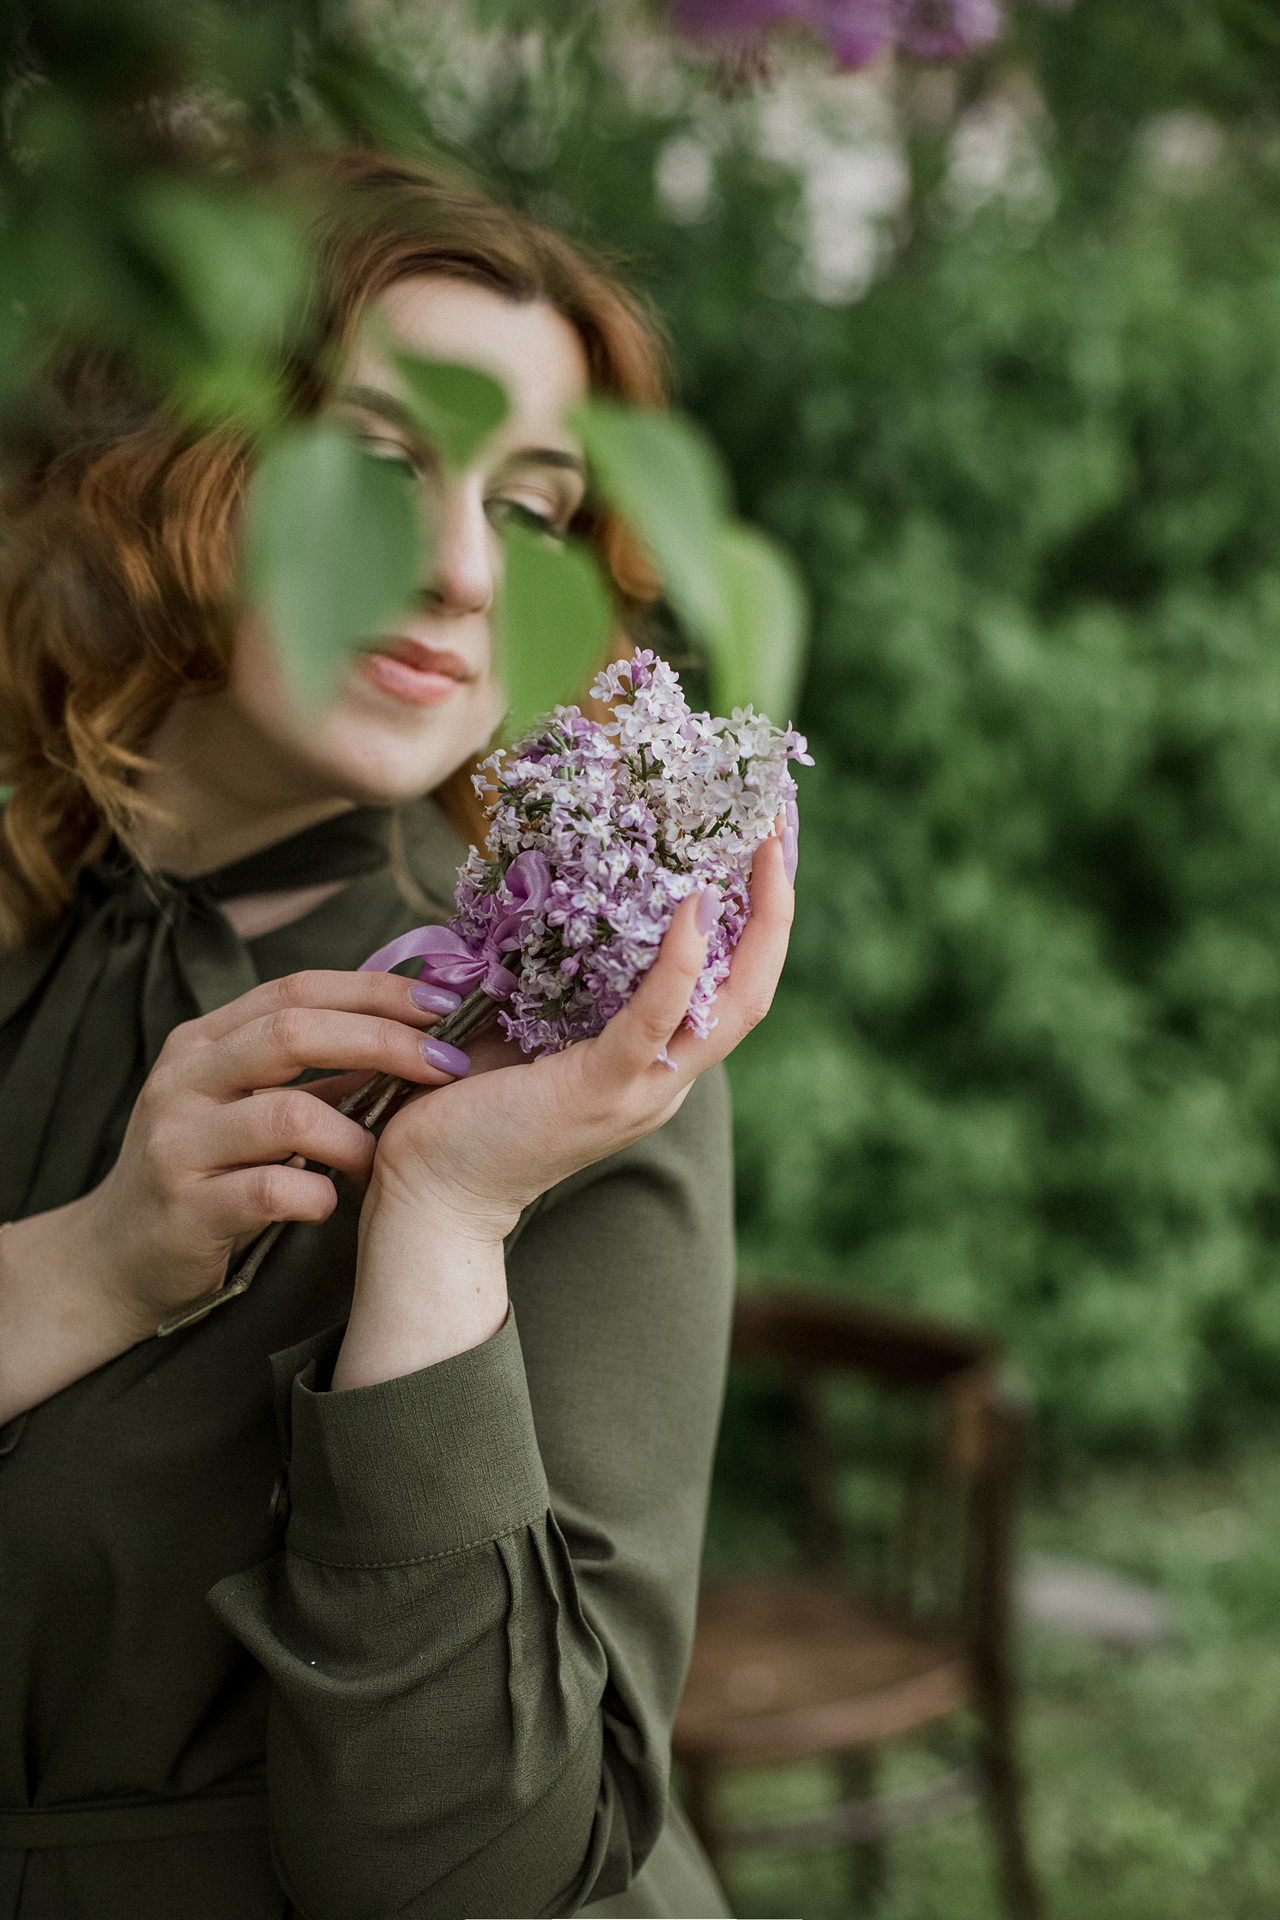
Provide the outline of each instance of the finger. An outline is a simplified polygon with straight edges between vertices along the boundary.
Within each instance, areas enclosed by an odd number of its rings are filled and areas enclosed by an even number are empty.
[[[402,1020],[414,1028],[425,1028],[461,1003],[458,995],[395,974],[316,969],[298,972],[266,982],[191,1024],[203,1040],[218,1041],[261,1017],[291,1008],[327,1009]],[[416,988],[420,999],[412,998]]]
[[[591,1055],[583,1064],[611,1079],[626,1079],[648,1071],[687,1013],[698,976],[704,963],[710,926],[703,932],[697,924],[704,894],[687,898],[677,910],[664,937],[657,959],[644,975],[630,1002],[613,1017],[592,1047]]]
[[[350,1095],[368,1083],[370,1075],[361,1069],[350,1072],[329,1074],[323,1078],[305,1081],[305,1091],[330,1106],[337,1107]]]
[[[725,1057],[769,1010],[787,952],[794,911],[794,894],[786,873],[786,849],[780,837],[767,840],[756,851],[752,865],[749,915],[732,957],[729,976],[717,992],[713,1009],[717,1024],[705,1040],[684,1029],[668,1044],[668,1054],[681,1073],[698,1073]]]
[[[389,1073],[423,1085],[442,1086],[458,1076],[466,1057],[396,1019],[289,1005],[251,1021],[183,1062],[190,1086],[215,1098],[227,1098],[258,1089],[281,1086],[309,1067]]]
[[[232,1244],[231,1253],[233,1258],[250,1246],[258,1236],[255,1231],[246,1231],[237,1234]],[[285,1164],[291,1167],[302,1167],[306,1165],[305,1156],[295,1155]]]
[[[216,1234],[230,1238],[256,1233],[276,1221],[320,1222],[328,1218],[338,1200],[333,1182],[322,1174],[282,1165],[267,1165],[241,1169],[215,1176],[211,1224]]]
[[[283,1161],[295,1156],[334,1168],[361,1183],[367,1179],[376,1145],[369,1131],[303,1089],[288,1089],[277,1092],[265,1092],[215,1108],[207,1117],[202,1142],[206,1165],[211,1168],[236,1168]]]

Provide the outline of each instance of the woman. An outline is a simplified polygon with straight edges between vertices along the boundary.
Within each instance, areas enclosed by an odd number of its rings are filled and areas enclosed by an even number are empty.
[[[430,1038],[450,996],[355,967],[373,949],[448,901],[464,846],[444,812],[503,711],[490,645],[501,523],[582,528],[611,563],[624,600],[644,579],[620,529],[585,508],[582,460],[562,416],[590,387],[650,401],[659,389],[653,340],[625,295],[562,242],[469,192],[365,156],[337,164],[346,210],[328,227],[318,350],[297,372],[299,408],[340,411],[380,456],[414,463],[433,525],[433,568],[410,619],[362,653],[318,727],[290,709],[263,624],[230,591],[244,455],[227,437],[195,439],[132,406],[117,380],[82,368],[55,415],[34,416],[15,461],[0,593],[0,703],[11,745],[0,896],[15,938],[0,978],[0,1260],[0,1911],[6,1920],[259,1920],[259,1916],[723,1914],[723,1901],[669,1792],[669,1734],[687,1657],[731,1295],[727,1112],[719,1060],[767,1007],[787,940],[794,831],[757,856],[751,916],[710,1042],[679,1032],[714,902],[686,901],[637,997],[601,1037],[538,1065],[462,1056]],[[385,332],[418,353],[485,366],[507,386],[511,417],[463,474],[444,476],[399,409]],[[271,1220],[293,1221],[252,1290],[168,1339],[156,1325],[222,1281],[235,1251]],[[334,1107],[375,1068],[438,1090],[402,1109],[376,1145]],[[340,1193],[304,1160],[348,1175]]]

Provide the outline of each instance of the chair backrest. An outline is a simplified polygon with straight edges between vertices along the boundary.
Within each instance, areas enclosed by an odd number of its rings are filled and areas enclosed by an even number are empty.
[[[788,1472],[791,1530],[804,1563],[849,1575],[878,1604],[900,1617],[957,1633],[972,1644],[978,1657],[1003,1643],[1007,1626],[1016,1484],[1027,1413],[1000,1379],[1000,1345],[987,1335],[917,1316],[788,1287],[767,1286],[742,1294],[735,1308],[732,1354],[738,1371],[747,1370],[781,1388],[789,1413]]]

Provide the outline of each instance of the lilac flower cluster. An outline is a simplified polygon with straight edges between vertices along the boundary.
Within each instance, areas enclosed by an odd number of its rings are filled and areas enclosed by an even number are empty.
[[[455,917],[428,947],[425,974],[442,985],[479,986],[505,1004],[499,1023],[527,1052],[542,1056],[598,1032],[627,1001],[653,960],[677,905],[691,894],[713,886],[724,900],[685,1023],[701,1037],[716,1024],[711,1006],[747,917],[750,858],[796,794],[788,763],[812,764],[803,737],[743,708],[723,720],[690,712],[676,674],[651,652],[642,651],[602,672],[591,694],[614,716],[603,723],[563,706],[513,748],[493,754],[475,780],[481,795],[498,790],[487,854],[474,849],[459,873]]]
[[[674,15],[677,25],[693,38],[738,36],[767,29],[783,19],[794,19],[813,28],[827,40],[839,65],[848,68],[863,68],[889,47],[924,61],[958,60],[996,39],[1002,29],[1004,8],[1000,0],[676,0]],[[1041,0],[1041,4],[1063,6],[1071,0]]]

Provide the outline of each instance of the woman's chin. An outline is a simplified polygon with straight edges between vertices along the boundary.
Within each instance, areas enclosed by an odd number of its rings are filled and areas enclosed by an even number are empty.
[[[494,723],[448,712],[448,706],[412,709],[416,724],[407,727],[399,714],[383,715],[368,708],[364,702],[344,699],[322,721],[307,753],[315,771],[333,783],[334,790],[361,804],[394,806],[411,800],[433,790],[485,745]]]
[[[299,704],[288,692],[263,621],[250,614],[238,632],[228,695],[258,736],[259,751],[278,749],[278,771],[313,792],[326,792],[362,804],[395,806],[432,790],[485,745],[501,718],[501,695],[487,675],[454,678],[448,671],[455,658],[449,649],[435,649],[442,659],[422,661],[405,643],[378,653],[361,653],[352,660],[337,698],[320,711]]]

